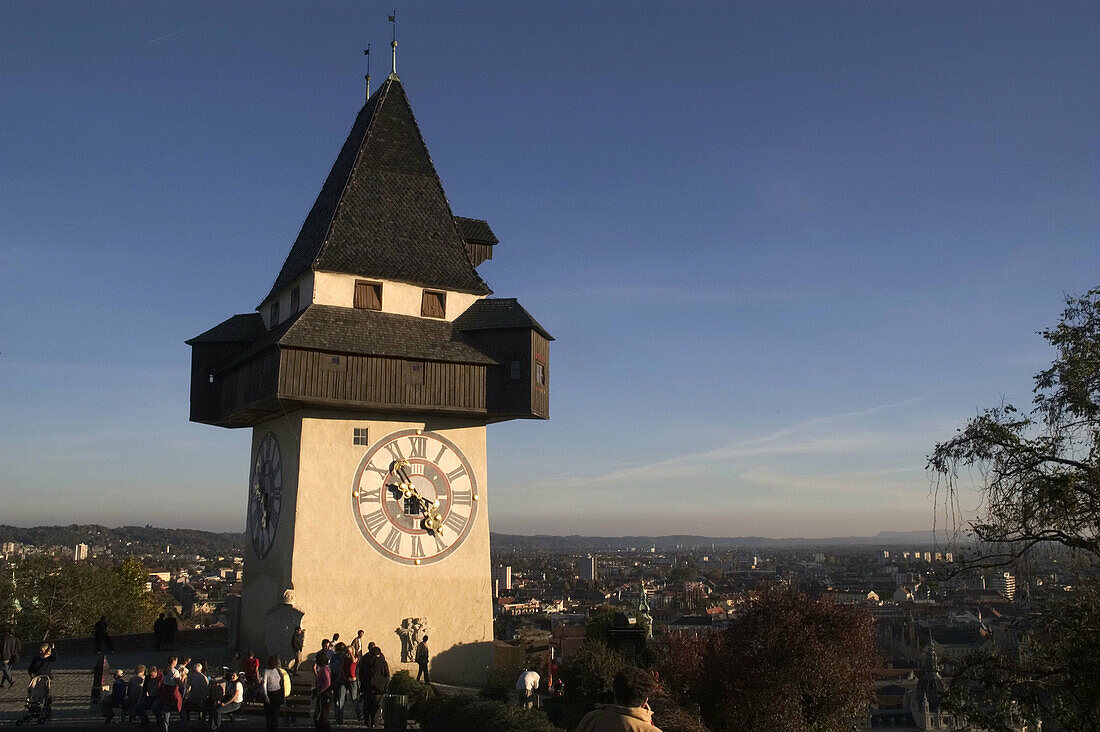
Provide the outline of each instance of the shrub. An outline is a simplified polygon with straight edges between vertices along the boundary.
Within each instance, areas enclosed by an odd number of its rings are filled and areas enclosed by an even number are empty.
[[[410,706],[414,705],[436,695],[431,685],[415,680],[407,670],[400,670],[392,675],[387,693],[405,695],[409,697]]]
[[[480,690],[480,697],[498,701],[507,701],[511,700],[517,679],[524,670],[520,667],[495,669],[489,672],[485,686]]]
[[[414,717],[423,730],[430,732],[560,732],[558,728],[552,725],[541,711],[527,709],[497,701],[464,696],[436,696],[417,705],[414,711]]]
[[[562,669],[561,674],[566,695],[592,700],[599,699],[610,699],[612,688],[612,681],[616,673],[627,664],[622,656],[600,641],[589,640],[579,649]]]

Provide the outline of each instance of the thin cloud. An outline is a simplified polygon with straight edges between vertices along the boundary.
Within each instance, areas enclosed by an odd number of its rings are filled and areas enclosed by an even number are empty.
[[[172,38],[193,29],[194,26],[190,26],[159,37],[148,40],[147,43],[151,44]]]
[[[636,479],[680,478],[718,462],[762,456],[867,452],[892,448],[898,442],[894,436],[866,431],[845,436],[830,436],[777,443],[777,441],[792,437],[813,427],[870,415],[886,410],[900,408],[927,399],[929,394],[900,401],[879,405],[861,410],[813,418],[795,423],[791,426],[760,437],[744,440],[710,450],[622,468],[595,475],[580,477],[535,481],[529,485],[562,488],[583,486],[592,488],[617,486]]]

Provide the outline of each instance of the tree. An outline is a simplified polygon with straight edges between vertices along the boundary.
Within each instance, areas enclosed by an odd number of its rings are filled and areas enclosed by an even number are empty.
[[[571,656],[560,672],[566,695],[587,701],[598,700],[609,701],[612,688],[612,681],[615,675],[626,663],[622,656],[612,649],[603,641],[590,639]]]
[[[1095,562],[1100,559],[1100,287],[1080,297],[1069,296],[1059,324],[1040,333],[1058,352],[1051,366],[1034,376],[1033,408],[1026,414],[1010,404],[990,409],[970,421],[954,438],[936,445],[927,462],[940,488],[946,488],[944,505],[954,519],[960,514],[958,476],[964,470],[982,477],[977,487],[985,510],[967,526],[979,542],[976,555],[967,560],[964,569],[1014,564],[1038,547],[1064,547]],[[953,677],[947,699],[953,711],[992,730],[1003,730],[1011,717],[1055,722],[1070,731],[1100,731],[1100,590],[1093,583],[1076,594],[1041,605],[1023,630],[1024,641],[1017,653],[994,651],[968,656]]]
[[[987,410],[969,422],[954,438],[936,445],[927,462],[939,485],[946,489],[946,509],[955,516],[959,515],[958,480],[960,469],[975,468],[983,478],[979,488],[985,507],[982,517],[968,524],[976,538],[984,545],[973,563],[979,566],[999,566],[1021,557],[1036,545],[1054,543],[1100,558],[1100,287],[1081,297],[1069,297],[1059,325],[1040,334],[1059,351],[1051,367],[1035,375],[1034,409],[1026,415],[1010,404]]]
[[[59,561],[46,557],[33,557],[15,563],[12,568],[15,581],[0,583],[0,606],[14,609],[13,621],[25,639],[46,639],[91,636],[94,622],[106,615],[111,633],[147,632],[161,605],[154,594],[145,590],[147,572],[137,560],[130,558],[117,565],[88,561],[81,562]]]
[[[667,690],[683,704],[698,703],[704,721],[713,729],[749,729],[764,732],[838,732],[849,730],[869,706],[873,684],[871,672],[879,663],[870,614],[854,606],[836,604],[825,598],[815,599],[781,585],[765,585],[751,594],[723,634],[667,637],[659,672]]]

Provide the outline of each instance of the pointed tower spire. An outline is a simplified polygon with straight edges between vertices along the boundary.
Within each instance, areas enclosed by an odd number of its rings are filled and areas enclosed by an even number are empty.
[[[370,89],[371,76],[370,71],[370,43],[364,51],[364,55],[366,56],[366,72],[365,76],[366,86],[366,99],[369,100],[371,94]]]
[[[396,65],[397,42],[396,39],[396,10],[394,10],[392,14],[388,16],[388,20],[393,24],[393,34],[391,44],[392,53],[391,78],[397,78]]]

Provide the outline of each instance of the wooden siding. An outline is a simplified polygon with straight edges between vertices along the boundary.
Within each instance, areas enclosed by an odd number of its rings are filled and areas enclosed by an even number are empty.
[[[436,408],[477,412],[484,412],[486,408],[486,367],[482,365],[412,361],[397,358],[345,355],[346,370],[340,371],[322,368],[323,364],[329,364],[333,355],[309,350],[285,348],[281,351],[278,390],[280,398],[299,400],[317,400],[323,402],[346,402],[350,407],[357,404],[390,405],[395,408],[424,409]],[[417,365],[423,365],[418,373]]]
[[[475,268],[485,261],[493,259],[493,245],[467,242],[465,244],[467,253],[470,260]]]
[[[200,421],[219,423],[234,413],[254,403],[273,396],[275,391],[277,361],[275,349],[271,348],[215,374],[213,384],[207,379],[201,394],[192,393],[193,413],[195,409],[196,395],[202,404]]]
[[[354,295],[354,307],[359,309],[382,310],[382,287],[381,283],[357,280],[355,284]]]
[[[445,318],[446,306],[446,293],[438,291],[424,290],[422,297],[422,308],[421,315],[425,317],[441,318]]]
[[[531,336],[532,371],[531,376],[531,410],[534,415],[547,419],[549,415],[549,387],[550,383],[549,360],[549,341],[532,329]],[[544,369],[545,383],[540,386],[536,377],[538,364],[542,364]]]

